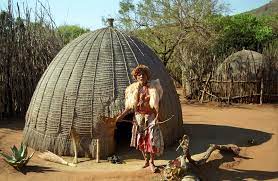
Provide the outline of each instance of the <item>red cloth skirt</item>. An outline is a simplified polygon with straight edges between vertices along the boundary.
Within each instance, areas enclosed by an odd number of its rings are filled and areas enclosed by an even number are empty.
[[[145,136],[144,134],[138,134],[139,138],[138,139],[137,146],[138,144],[138,149],[141,151],[149,153],[158,153],[158,149],[154,146],[152,146],[151,141],[150,135],[148,131],[150,130],[146,130],[145,132]]]

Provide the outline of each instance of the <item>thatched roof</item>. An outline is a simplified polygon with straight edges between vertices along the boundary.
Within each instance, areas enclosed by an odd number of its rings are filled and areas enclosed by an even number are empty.
[[[36,88],[27,112],[23,141],[30,146],[38,150],[49,150],[59,154],[69,155],[70,143],[70,131],[73,127],[80,134],[83,140],[89,140],[97,138],[113,141],[113,133],[107,139],[100,136],[99,132],[106,132],[98,127],[100,113],[107,117],[113,117],[124,109],[124,89],[134,81],[131,75],[131,71],[139,64],[145,64],[151,69],[153,79],[159,78],[165,93],[161,102],[161,113],[162,119],[166,119],[174,115],[173,119],[162,125],[162,129],[166,144],[170,144],[178,138],[182,123],[181,109],[179,101],[174,85],[165,68],[161,62],[151,49],[137,39],[117,30],[112,27],[108,27],[84,34],[70,43],[59,52],[42,76]],[[107,140],[105,144],[109,144]]]
[[[217,68],[216,75],[224,79],[232,79],[230,78],[241,80],[243,79],[246,80],[256,79],[256,77],[260,72],[262,70],[263,64],[263,58],[262,54],[259,53],[254,51],[248,50],[242,50],[232,54],[224,60],[224,62]]]

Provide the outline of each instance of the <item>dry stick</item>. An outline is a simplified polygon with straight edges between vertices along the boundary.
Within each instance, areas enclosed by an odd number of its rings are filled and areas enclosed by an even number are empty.
[[[173,114],[172,116],[164,121],[156,123],[157,124],[151,124],[144,129],[144,131],[153,126],[163,124],[167,122],[175,116]]]
[[[230,99],[231,100],[243,98],[250,97],[250,95],[245,95],[239,96],[229,97],[231,98],[227,97],[219,97],[207,91],[205,93],[209,95],[218,99],[222,100],[222,101]],[[260,94],[254,94],[251,96],[260,96]],[[271,94],[271,96],[278,96],[275,94]],[[203,92],[203,90],[200,90],[200,92]]]
[[[160,122],[156,123],[158,124],[163,124],[167,122],[174,117],[174,115],[170,115],[172,116],[164,121]]]
[[[208,84],[210,79],[211,79],[212,75],[212,72],[210,72],[209,76],[205,84],[202,94],[200,101],[200,103],[203,103],[203,100],[207,87]]]
[[[197,166],[198,165],[201,165],[205,163],[206,163],[206,162],[210,156],[213,151],[217,150],[231,152],[235,154],[236,155],[238,155],[240,151],[240,148],[238,146],[234,145],[222,145],[210,144],[210,146],[207,150],[204,155],[200,160],[196,161]]]
[[[233,87],[233,78],[232,76],[229,89],[228,98],[228,104],[230,104],[232,91]]]
[[[99,163],[100,161],[100,146],[99,139],[96,139],[96,147],[97,145],[96,152],[96,162]]]
[[[250,80],[252,81],[246,80],[248,81],[233,81],[233,83],[257,83],[261,81],[255,80]],[[219,83],[231,83],[232,81],[231,80],[225,81],[214,80],[210,80],[210,82]],[[204,81],[205,83],[205,80]]]
[[[135,121],[126,120],[122,120],[117,122],[122,122],[133,123]]]
[[[77,147],[80,141],[79,135],[78,134],[74,128],[72,128],[70,132],[70,136],[72,140],[73,148],[74,152],[74,156],[73,163],[76,164],[78,163],[78,153],[77,149],[80,149],[78,148]]]
[[[260,103],[262,106],[263,102],[263,90],[264,86],[263,81],[263,76],[261,79],[261,84],[260,97]]]
[[[158,124],[163,124],[167,122],[174,117],[174,115],[170,115],[172,116],[164,121],[160,122],[156,123]],[[119,121],[117,122],[125,122],[130,123],[134,123],[134,121],[124,120]],[[154,126],[152,125],[153,124],[149,125],[146,129],[150,127],[150,126]]]
[[[205,93],[211,96],[216,98],[217,99],[222,99],[220,100],[224,99],[221,97],[217,97],[219,96],[214,95],[211,93],[206,91]],[[199,90],[202,92],[203,94],[203,90]]]
[[[176,151],[181,147],[183,150],[183,152],[186,157],[191,164],[196,165],[196,161],[191,158],[191,155],[189,151],[189,145],[190,147],[189,142],[189,137],[186,135],[185,134],[180,142],[180,144],[177,148]]]
[[[66,161],[61,157],[49,151],[46,151],[42,153],[37,156],[40,157],[40,158],[51,162],[58,163],[64,165],[71,166],[75,167],[76,165],[77,164],[70,163]]]

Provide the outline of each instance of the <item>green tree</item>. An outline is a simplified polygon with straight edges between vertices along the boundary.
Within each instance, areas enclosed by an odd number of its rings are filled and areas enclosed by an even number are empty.
[[[82,28],[76,25],[62,25],[64,26],[59,26],[57,29],[59,35],[62,37],[65,44],[69,43],[70,41],[76,38],[82,34],[87,32],[91,30],[83,28]]]
[[[134,34],[142,40],[152,48],[156,54],[160,57],[166,67],[172,56],[177,46],[186,40],[189,33],[194,32],[198,33],[200,36],[209,37],[211,36],[209,27],[207,27],[206,18],[223,11],[226,8],[217,0],[196,0],[192,1],[186,0],[142,0],[135,4],[134,4],[132,0],[122,0],[120,3],[119,17],[118,19],[120,23],[119,27]]]
[[[215,29],[215,31],[219,33],[219,37],[216,43],[215,50],[218,54],[222,54],[232,49],[237,51],[243,49],[243,48],[257,51],[261,52],[264,44],[266,44],[274,38],[273,35],[272,27],[268,26],[265,18],[259,18],[249,14],[240,14],[233,16],[220,16],[213,18],[211,22]]]

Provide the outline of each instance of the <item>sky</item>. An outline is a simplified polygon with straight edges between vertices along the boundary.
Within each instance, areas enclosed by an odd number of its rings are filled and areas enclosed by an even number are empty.
[[[102,21],[102,17],[115,17],[119,9],[119,4],[120,0],[39,0],[44,4],[48,2],[51,12],[53,18],[57,26],[68,24],[69,25],[78,25],[84,28],[88,28],[94,30],[101,28],[105,26]],[[230,11],[230,15],[236,14],[256,8],[257,8],[271,1],[272,0],[223,0],[221,1],[229,4]],[[36,0],[11,0],[15,3],[16,2],[28,4],[29,7],[35,7]],[[0,0],[0,9],[6,9],[8,0]],[[134,0],[135,2],[140,0]]]

